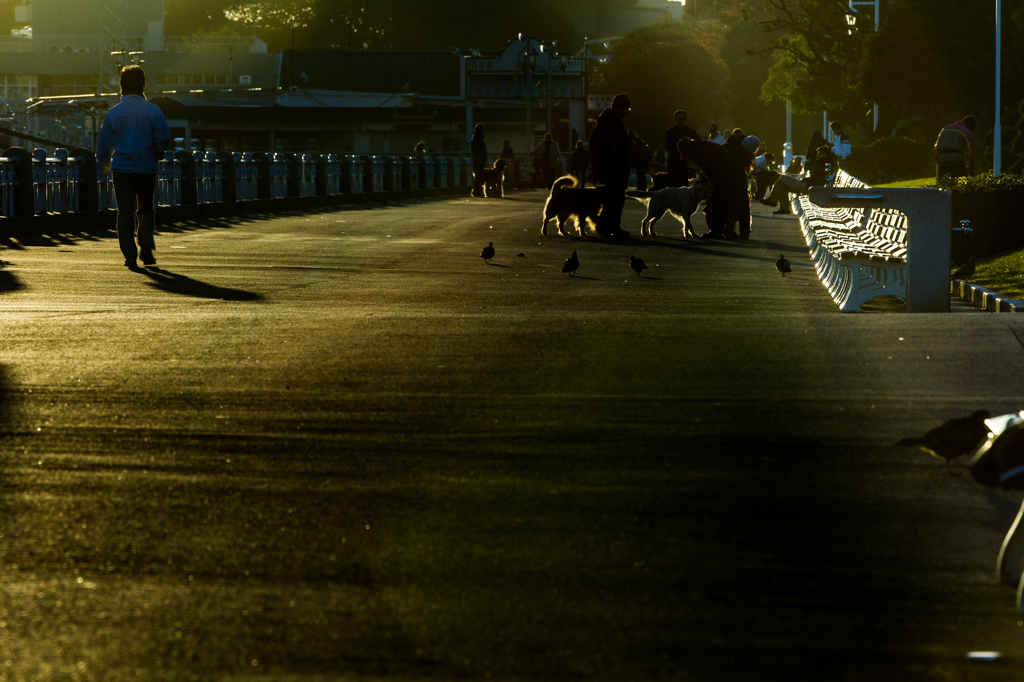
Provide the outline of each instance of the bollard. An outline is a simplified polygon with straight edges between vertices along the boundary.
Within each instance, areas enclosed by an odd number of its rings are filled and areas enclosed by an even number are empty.
[[[217,152],[216,159],[219,163],[222,170],[222,200],[228,202],[234,202],[239,200],[238,185],[238,177],[236,161],[234,154],[226,152]]]
[[[97,165],[94,153],[88,149],[80,148],[74,148],[71,152],[72,156],[76,159],[80,175],[78,196],[80,211],[98,211],[99,188],[97,178]]]
[[[9,148],[2,153],[5,158],[18,159],[12,163],[14,176],[13,191],[13,216],[31,216],[35,214],[34,203],[33,176],[33,159],[28,150],[18,147]]]
[[[421,166],[421,174],[424,168],[426,169],[425,176],[421,175],[420,180],[420,189],[433,189],[435,185],[435,166],[433,157],[423,159]]]
[[[180,162],[182,171],[181,193],[182,195],[181,200],[183,205],[193,205],[197,204],[197,191],[196,162],[194,153],[183,150],[179,150],[174,153],[174,159]]]

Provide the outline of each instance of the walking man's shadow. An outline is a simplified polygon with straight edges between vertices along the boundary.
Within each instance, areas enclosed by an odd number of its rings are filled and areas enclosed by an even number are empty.
[[[158,268],[138,268],[137,271],[151,279],[149,284],[158,289],[174,294],[193,297],[234,301],[255,301],[262,300],[262,296],[252,292],[216,286]]]

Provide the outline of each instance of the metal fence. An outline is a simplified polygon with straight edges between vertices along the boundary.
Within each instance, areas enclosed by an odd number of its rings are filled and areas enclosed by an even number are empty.
[[[425,156],[362,155],[196,152],[166,152],[158,167],[155,200],[158,206],[173,206],[360,193],[367,194],[450,187],[468,187],[472,181],[470,159],[457,156]],[[91,151],[57,149],[51,157],[44,149],[27,150],[11,147],[0,156],[0,217],[7,217],[111,209],[116,208],[112,173],[101,173]]]

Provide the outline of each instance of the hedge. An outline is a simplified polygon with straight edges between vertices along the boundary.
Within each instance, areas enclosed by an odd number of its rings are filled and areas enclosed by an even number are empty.
[[[952,190],[952,210],[953,226],[958,227],[961,220],[971,220],[972,234],[954,233],[952,260],[955,264],[965,262],[970,256],[983,257],[1024,247],[1024,175],[1004,174],[994,178],[990,171],[985,174],[958,178],[942,178],[938,184],[939,188]]]

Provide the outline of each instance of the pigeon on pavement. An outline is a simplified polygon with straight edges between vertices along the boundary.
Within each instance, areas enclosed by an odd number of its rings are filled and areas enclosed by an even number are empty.
[[[951,276],[951,280],[965,280],[974,275],[976,268],[975,258],[972,256],[968,262],[955,271]]]
[[[785,259],[784,254],[780,254],[780,257],[775,263],[777,270],[781,272],[783,277],[788,273],[792,271],[791,268],[790,263]]]
[[[644,269],[648,269],[648,268],[642,259],[635,258],[631,254],[630,259],[630,266],[637,274],[638,277]]]
[[[493,242],[489,242],[488,246],[484,247],[481,253],[481,257],[487,262],[489,263],[492,258],[494,257],[495,253],[493,246]]]
[[[950,460],[971,453],[977,449],[988,436],[989,430],[984,421],[991,416],[988,410],[979,410],[966,417],[954,418],[928,431],[923,436],[902,438],[895,444],[921,448],[938,458],[946,460],[947,469],[951,474]]]
[[[571,275],[575,273],[579,266],[579,262],[576,251],[573,251],[572,254],[565,262],[562,269],[562,273],[568,273]]]

